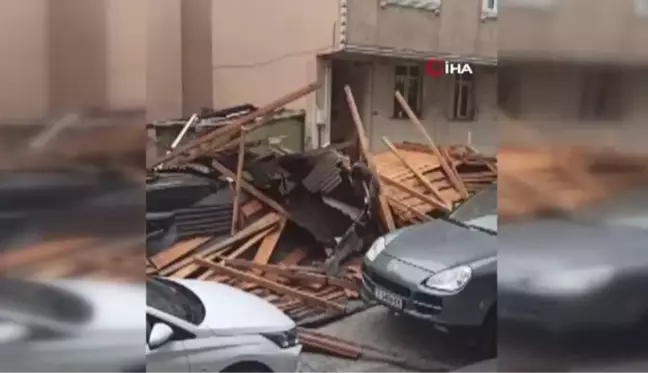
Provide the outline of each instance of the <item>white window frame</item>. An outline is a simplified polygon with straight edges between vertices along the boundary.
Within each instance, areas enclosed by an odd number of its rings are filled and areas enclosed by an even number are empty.
[[[482,0],[482,19],[492,18],[496,18],[498,13],[498,0]]]
[[[424,82],[423,75],[423,66],[415,64],[402,63],[393,67],[394,79],[394,88],[396,88],[398,76],[397,77],[396,71],[398,67],[402,67],[406,68],[407,73],[404,77],[404,89],[401,93],[407,102],[409,87],[412,81],[417,81],[418,87],[416,107],[411,107],[411,103],[409,102],[411,109],[413,110],[417,117],[421,118],[423,114],[423,110],[422,106],[423,102],[423,86]],[[394,105],[392,117],[394,119],[409,119],[403,109],[399,109],[400,105],[394,97]],[[418,67],[418,76],[413,76],[409,74],[409,69],[412,67]],[[403,115],[396,115],[400,110]]]
[[[459,74],[455,75],[452,75],[452,85],[449,111],[450,115],[449,119],[453,121],[474,121],[476,118],[475,101],[476,97],[475,86],[475,77],[471,74]],[[461,97],[456,100],[457,95],[461,95],[461,88],[464,86],[468,87],[468,97],[466,97],[467,111],[464,116],[458,113],[458,108],[460,105]]]
[[[439,10],[441,6],[442,0],[380,0],[380,7],[395,6],[429,11],[435,11]]]
[[[556,0],[501,0],[501,6],[506,7],[515,7],[536,9],[545,10],[553,8],[555,4]]]

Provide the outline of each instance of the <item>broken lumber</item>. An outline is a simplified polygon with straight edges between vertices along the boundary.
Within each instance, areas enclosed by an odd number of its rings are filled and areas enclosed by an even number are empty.
[[[447,161],[443,156],[430,136],[425,129],[423,125],[412,110],[409,105],[400,92],[396,91],[395,95],[399,103],[417,129],[427,141],[431,149],[438,158],[443,169],[454,186],[464,199],[468,198],[469,194],[458,175],[455,173],[453,168],[448,165]]]
[[[260,191],[243,179],[241,177],[240,182],[242,188],[268,206],[272,208],[279,213],[288,219],[290,216],[289,212],[284,209],[283,207]],[[224,176],[235,180],[236,175],[226,167],[215,160],[212,160],[212,167],[222,174]]]
[[[275,282],[261,277],[224,266],[220,264],[207,261],[201,258],[195,258],[195,261],[199,264],[242,281],[255,283],[270,290],[297,298],[301,299],[306,303],[318,307],[340,311],[344,311],[345,307],[337,303],[321,299],[313,295]]]
[[[412,171],[417,178],[423,185],[427,187],[430,192],[437,198],[438,202],[445,205],[449,209],[447,202],[443,200],[443,199],[438,189],[431,184],[423,175],[404,158],[389,140],[385,137],[383,137],[382,140],[392,153],[411,171]]]
[[[202,256],[217,252],[226,248],[231,245],[257,233],[279,222],[280,216],[275,213],[271,212],[240,231],[236,234],[224,240],[220,241],[209,247],[203,250],[199,254]],[[193,257],[189,257],[179,261],[160,271],[160,274],[166,276],[170,275],[177,271],[189,272],[190,273],[197,268],[192,267]]]
[[[241,126],[241,130],[239,146],[238,152],[237,167],[235,178],[235,188],[233,206],[233,210],[231,230],[231,235],[235,234],[238,229],[239,217],[240,202],[241,196],[241,183],[243,170],[243,166],[245,157],[245,136],[246,130],[244,126]]]
[[[183,146],[180,146],[170,153],[159,158],[146,167],[150,169],[179,155],[194,149],[212,140],[220,137],[224,137],[236,131],[243,125],[259,117],[265,116],[290,103],[314,91],[320,87],[320,83],[312,83],[296,91],[286,95],[257,110],[243,116],[232,121],[232,123],[198,138]]]
[[[223,260],[223,264],[244,269],[251,269],[258,270],[261,272],[277,274],[284,278],[296,280],[301,280],[322,285],[324,286],[331,285],[355,291],[359,290],[358,284],[353,282],[334,277],[312,272],[307,269],[309,268],[297,267],[291,267],[279,265],[260,264],[253,262],[242,260]]]
[[[371,171],[376,175],[378,174],[377,168],[373,156],[369,150],[369,144],[360,115],[351,89],[348,85],[344,87],[347,100],[359,139],[361,153]],[[379,186],[379,201],[381,212],[381,216],[388,230],[391,231],[395,230],[395,224],[390,210],[384,195],[380,180],[378,180]]]

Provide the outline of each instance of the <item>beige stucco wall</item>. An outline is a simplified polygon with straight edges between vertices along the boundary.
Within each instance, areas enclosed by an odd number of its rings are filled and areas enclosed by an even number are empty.
[[[48,27],[48,0],[5,0],[0,2],[0,59],[0,115],[0,122],[8,119],[15,120],[41,116],[49,109],[49,76],[47,27]]]
[[[235,1],[213,1],[213,80],[214,94],[213,103],[216,108],[245,103],[263,105],[300,88],[317,79],[316,54],[330,51],[334,46],[334,34],[338,17],[338,0],[305,1],[301,0],[239,0]],[[304,109],[312,106],[315,95],[310,95],[288,106],[295,109]]]
[[[130,108],[146,108],[150,119],[174,118],[212,104],[211,54],[211,0],[97,0],[89,1],[67,0],[5,0],[0,3],[0,87],[0,121],[30,120],[67,111],[89,108],[117,109]]]
[[[422,53],[444,53],[493,58],[497,56],[496,19],[482,19],[482,11],[481,0],[442,0],[438,12],[395,6],[381,6],[382,0],[346,0],[348,11],[347,44],[357,46],[386,48],[396,51],[412,51]]]

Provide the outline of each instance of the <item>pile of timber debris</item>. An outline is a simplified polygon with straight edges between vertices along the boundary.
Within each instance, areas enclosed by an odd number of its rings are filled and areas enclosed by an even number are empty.
[[[379,187],[367,196],[358,191],[357,177],[347,158],[338,152],[333,146],[297,154],[289,154],[244,140],[247,134],[263,125],[266,118],[288,103],[316,89],[318,85],[311,85],[251,113],[235,119],[213,131],[177,148],[149,165],[147,188],[147,274],[223,282],[258,295],[275,304],[301,325],[347,313],[364,303],[357,299],[361,280],[360,266],[364,251],[380,235],[403,226],[432,219],[437,214],[444,214],[474,192],[496,180],[496,162],[467,146],[437,147],[412,113],[413,122],[425,135],[427,144],[393,144],[385,138],[388,150],[377,154],[370,152],[350,89],[346,88],[348,102],[358,131],[361,158],[358,163],[366,165]],[[367,207],[366,200],[376,201],[378,206]]]
[[[498,213],[501,221],[509,221],[535,217],[541,215],[575,211],[590,204],[605,200],[625,191],[641,187],[645,188],[648,183],[648,160],[647,156],[620,153],[609,149],[578,147],[508,147],[501,147],[498,153],[498,161],[500,168],[498,178]]]

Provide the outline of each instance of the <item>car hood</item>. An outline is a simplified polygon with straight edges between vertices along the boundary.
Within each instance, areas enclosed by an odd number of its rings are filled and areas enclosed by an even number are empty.
[[[576,221],[556,219],[545,219],[501,226],[506,239],[501,242],[499,264],[507,270],[498,273],[498,285],[504,289],[514,289],[525,292],[531,291],[532,279],[543,277],[563,277],[570,278],[578,274],[588,273],[595,270],[609,272],[613,275],[636,273],[644,273],[648,268],[648,262],[645,258],[645,243],[648,239],[648,231],[636,228],[624,227],[610,227],[588,224]],[[560,285],[560,281],[555,281],[556,286]]]
[[[387,255],[416,266],[434,272],[458,265],[470,263],[477,260],[497,255],[497,237],[480,231],[464,228],[443,220],[436,220],[431,222],[409,227],[405,229],[389,242],[382,255]]]
[[[286,331],[296,327],[295,323],[279,309],[262,298],[230,286],[214,282],[195,280],[172,280],[190,289],[203,303],[205,307],[205,318],[198,328],[207,328],[218,334],[226,335]]]
[[[92,316],[87,322],[83,324],[83,328],[87,330],[132,331],[143,333],[145,322],[145,315],[141,310],[145,307],[146,291],[144,284],[129,284],[116,282],[79,280],[53,280],[45,283],[65,290],[78,296],[85,300],[92,309]]]

